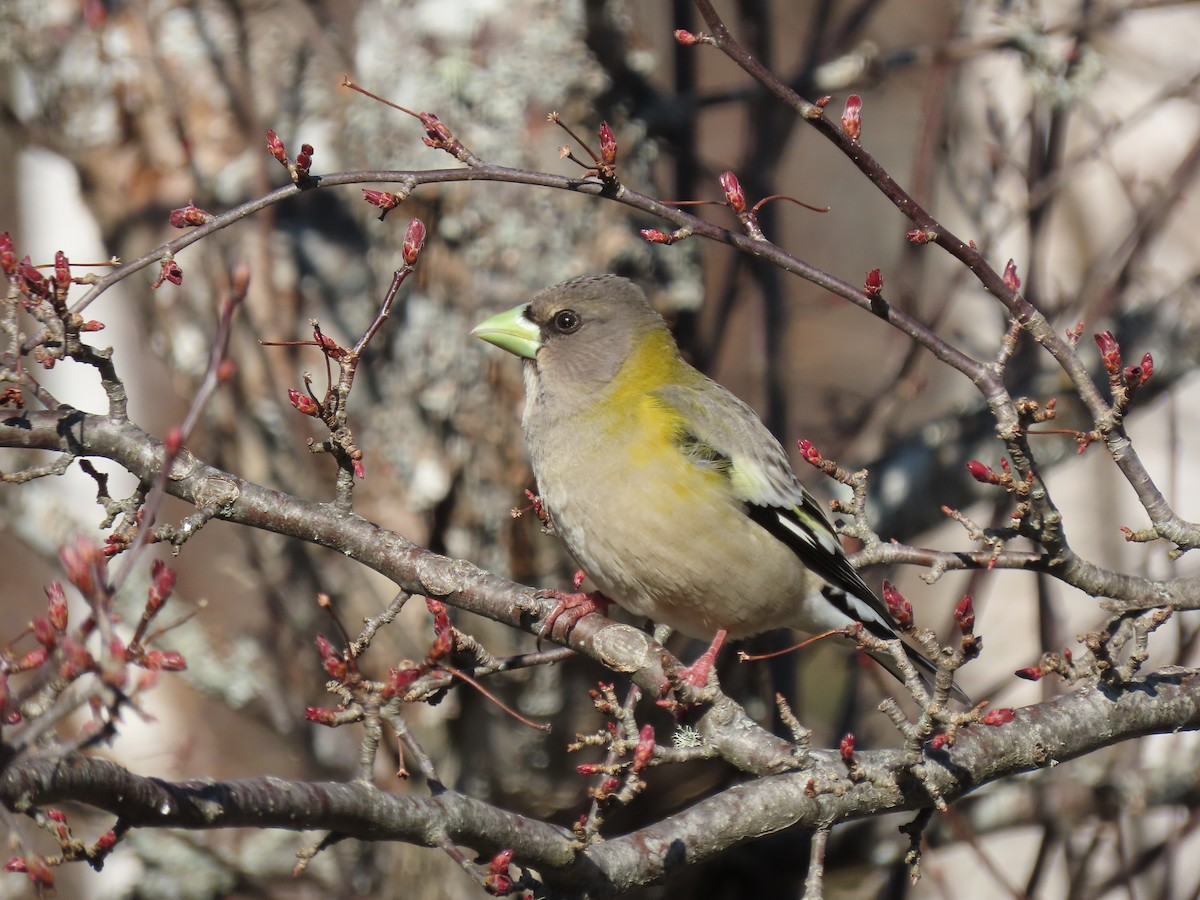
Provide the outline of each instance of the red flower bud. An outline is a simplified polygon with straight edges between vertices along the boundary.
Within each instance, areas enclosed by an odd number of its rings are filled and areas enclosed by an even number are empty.
[[[186,206],[172,210],[169,216],[169,224],[173,227],[181,229],[186,227],[203,225],[213,220],[214,216],[190,203]]]
[[[1135,388],[1140,386],[1150,379],[1153,373],[1153,359],[1150,353],[1146,353],[1143,357],[1140,365],[1131,366],[1124,369],[1124,377],[1129,388]]]
[[[41,666],[47,659],[49,655],[48,649],[44,646],[38,646],[16,662],[10,671],[27,671]]]
[[[337,724],[336,711],[325,708],[308,707],[306,710],[306,719],[311,722],[331,727]]]
[[[438,633],[432,645],[427,659],[430,664],[435,663],[449,654],[453,648],[453,638],[454,634],[452,629],[448,629]]]
[[[505,849],[496,854],[489,865],[489,872],[493,874],[498,874],[505,873],[511,863],[515,852],[511,849]]]
[[[364,465],[360,459],[356,459],[352,461],[352,466],[355,477],[361,480],[365,478],[365,469]]]
[[[999,476],[987,465],[977,460],[973,459],[966,464],[969,472],[974,479],[982,483],[989,484],[998,484],[1000,480]]]
[[[80,326],[79,330],[86,333],[97,332],[104,329],[106,326],[98,320],[89,320]]]
[[[1037,681],[1041,679],[1045,674],[1040,667],[1027,667],[1016,670],[1014,674],[1018,677],[1026,680]]]
[[[895,587],[891,582],[885,579],[882,585],[882,593],[888,612],[896,623],[902,630],[911,627],[913,623],[913,612],[911,604]]]
[[[632,768],[634,772],[639,772],[646,767],[652,759],[655,745],[655,738],[654,727],[650,724],[645,724],[640,731],[634,754]]]
[[[975,613],[973,607],[973,599],[970,595],[966,595],[957,604],[955,610],[955,619],[959,628],[964,635],[972,634],[975,623]]]
[[[98,586],[103,586],[106,575],[106,561],[100,549],[85,538],[81,538],[73,544],[66,545],[60,549],[60,557],[69,580],[86,596],[94,594]]]
[[[689,46],[704,42],[704,36],[695,34],[689,31],[682,29],[678,29],[673,32],[674,37],[678,43],[685,46]]]
[[[153,286],[155,287],[159,286],[165,281],[177,286],[181,285],[183,277],[183,271],[179,265],[173,260],[164,260],[161,265],[160,277]]]
[[[846,763],[850,763],[853,757],[855,746],[855,739],[853,733],[847,733],[842,739],[840,743],[840,753],[842,758]]]
[[[671,235],[659,229],[647,228],[641,230],[641,234],[647,241],[652,243],[669,244],[673,243]]]
[[[948,739],[946,735],[939,733],[931,738],[928,745],[930,751],[937,752],[947,745]]]
[[[823,457],[817,448],[808,439],[801,439],[796,443],[803,459],[812,465],[819,467],[823,462]]]
[[[39,617],[32,622],[32,629],[35,640],[44,647],[48,649],[53,649],[57,643],[58,633],[52,626],[47,618]]]
[[[187,669],[186,659],[181,653],[174,651],[166,651],[154,650],[144,654],[143,663],[145,667],[152,670],[173,671],[183,671]]]
[[[109,830],[100,836],[97,840],[95,846],[96,850],[100,852],[108,852],[117,844],[117,837],[115,831]]]
[[[47,297],[49,292],[49,286],[46,280],[32,263],[31,259],[27,254],[17,265],[17,275],[24,283],[24,289],[31,297],[42,298]]]
[[[920,229],[912,229],[906,233],[906,238],[910,243],[918,245],[926,244],[936,240],[937,235],[936,231]]]
[[[301,147],[300,153],[297,156],[295,162],[295,168],[298,174],[302,176],[309,176],[314,149],[311,144],[304,143]]]
[[[1005,286],[1015,293],[1020,287],[1021,281],[1017,274],[1016,264],[1011,258],[1006,265],[1002,276]]]
[[[435,633],[439,634],[451,629],[452,625],[450,621],[447,613],[445,604],[435,599],[426,597],[426,605],[428,610],[434,618],[434,625]]]
[[[17,261],[15,254],[15,247],[10,234],[8,231],[0,233],[0,268],[6,276],[10,276],[16,271]]]
[[[883,289],[883,278],[880,269],[873,269],[867,274],[864,285],[864,293],[871,298],[879,297]]]
[[[24,873],[27,869],[25,857],[15,856],[10,859],[4,866],[5,871],[16,873]]]
[[[64,290],[71,281],[69,260],[63,251],[60,250],[55,253],[55,267],[54,272],[55,280],[59,288]]]
[[[616,161],[618,148],[616,139],[610,127],[607,122],[603,122],[599,129],[600,154],[602,163],[607,166],[613,166]]]
[[[288,162],[284,145],[277,133],[272,130],[268,129],[266,133],[267,141],[267,148],[270,154],[282,164],[286,166]]]
[[[63,589],[60,583],[55,582],[44,588],[48,601],[48,620],[55,630],[61,633],[65,631],[68,623],[68,612]]]
[[[176,572],[165,564],[162,560],[155,559],[152,564],[151,572],[152,576],[152,583],[148,591],[147,604],[147,611],[153,614],[159,610],[172,593],[177,577]]]
[[[401,197],[394,193],[368,189],[363,189],[364,199],[369,203],[381,209],[382,210],[381,219],[391,210],[398,206],[402,201]]]
[[[726,197],[727,204],[737,213],[745,212],[746,206],[745,196],[737,176],[731,171],[726,171],[720,175],[719,180]]]
[[[387,686],[384,692],[386,696],[401,696],[407,692],[408,688],[422,676],[424,669],[416,667],[401,669],[391,669],[389,675]]]
[[[297,389],[289,388],[288,393],[289,399],[295,409],[305,415],[312,416],[318,416],[320,409],[318,403],[308,394]]]
[[[411,266],[415,265],[425,242],[426,230],[424,223],[419,219],[414,218],[410,221],[403,244],[402,257],[406,265]]]
[[[323,667],[330,677],[340,680],[345,679],[347,672],[347,666],[342,654],[324,635],[318,634],[315,639],[319,654],[321,658]]]
[[[981,723],[988,726],[1000,726],[1012,722],[1016,716],[1015,710],[1008,708],[998,708],[990,711],[982,717]]]
[[[1102,360],[1107,371],[1111,375],[1117,373],[1121,367],[1120,347],[1110,330],[1093,336],[1101,352]]]
[[[858,95],[852,94],[846,99],[842,116],[842,126],[845,133],[851,140],[856,141],[861,137],[861,117],[862,101]]]

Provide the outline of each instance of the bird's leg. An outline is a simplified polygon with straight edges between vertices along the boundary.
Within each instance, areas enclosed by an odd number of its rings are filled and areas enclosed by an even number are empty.
[[[716,634],[712,642],[708,648],[691,666],[678,670],[677,675],[678,680],[699,689],[707,686],[709,675],[716,661],[717,656],[728,634],[727,630],[721,629]]]
[[[580,619],[593,612],[599,612],[606,616],[612,601],[599,591],[587,592],[567,592],[551,589],[538,592],[540,597],[557,600],[556,605],[545,619],[538,633],[538,642],[552,634],[560,616],[567,614],[566,625],[562,634],[565,639]]]

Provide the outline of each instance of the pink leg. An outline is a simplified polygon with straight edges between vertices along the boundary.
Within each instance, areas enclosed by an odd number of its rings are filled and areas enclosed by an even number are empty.
[[[586,593],[572,593],[555,590],[544,590],[539,592],[539,596],[557,600],[557,604],[544,621],[538,633],[539,641],[552,634],[561,615],[567,614],[565,629],[562,633],[565,638],[581,618],[593,612],[599,612],[606,615],[612,601],[598,591]]]
[[[716,634],[709,648],[690,666],[678,671],[678,677],[680,681],[699,689],[707,685],[711,670],[716,661],[719,652],[728,634],[727,630],[721,629]]]

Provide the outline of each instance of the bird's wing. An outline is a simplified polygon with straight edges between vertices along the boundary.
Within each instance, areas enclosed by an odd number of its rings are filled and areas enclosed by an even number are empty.
[[[886,640],[897,636],[887,609],[848,561],[835,531],[822,507],[798,481],[783,448],[748,405],[708,378],[691,384],[664,386],[654,392],[656,399],[677,415],[681,423],[675,446],[693,463],[723,472],[748,518],[794,551],[804,565],[825,580],[834,589],[825,594],[853,620],[862,622],[871,632]]]

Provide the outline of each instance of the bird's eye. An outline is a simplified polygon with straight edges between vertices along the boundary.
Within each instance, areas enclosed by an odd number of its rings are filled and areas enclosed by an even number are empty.
[[[582,319],[580,315],[573,310],[565,309],[558,312],[553,319],[553,324],[556,331],[563,334],[569,334],[578,330],[582,324]]]

